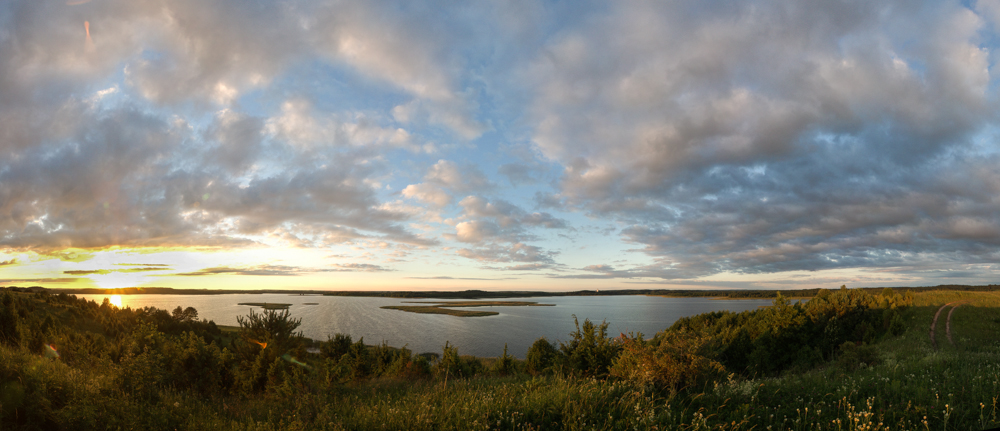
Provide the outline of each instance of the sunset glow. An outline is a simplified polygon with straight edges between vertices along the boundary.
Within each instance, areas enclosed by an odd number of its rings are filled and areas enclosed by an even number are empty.
[[[294,0],[290,2],[74,0],[54,3],[13,1],[0,8],[0,286],[370,290],[559,290],[649,288],[804,288],[995,283],[1000,265],[1000,147],[997,143],[998,80],[993,80],[1000,2],[868,3],[839,8],[833,1],[810,8],[785,2],[672,3],[626,1],[603,4],[490,2],[459,7],[421,3]],[[80,47],[82,21],[87,45]]]

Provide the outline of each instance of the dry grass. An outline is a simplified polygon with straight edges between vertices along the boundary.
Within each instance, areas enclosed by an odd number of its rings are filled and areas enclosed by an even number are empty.
[[[933,290],[935,291],[919,292],[914,294],[914,306],[938,306],[957,301],[969,301],[963,304],[978,307],[1000,307],[1000,292],[975,292],[963,291],[941,290]]]

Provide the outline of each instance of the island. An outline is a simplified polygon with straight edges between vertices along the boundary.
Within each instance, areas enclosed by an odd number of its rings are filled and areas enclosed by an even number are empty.
[[[289,308],[293,304],[281,303],[265,303],[253,302],[251,303],[237,303],[240,305],[255,306],[260,307],[266,310],[284,310]]]
[[[468,307],[514,306],[554,306],[554,304],[540,304],[536,302],[524,301],[453,301],[433,302],[403,301],[407,303],[425,304],[423,305],[401,305],[383,306],[379,308],[404,311],[423,314],[442,314],[463,317],[480,317],[497,315],[500,313],[493,311],[478,311],[456,310],[443,307],[451,307],[455,308]]]

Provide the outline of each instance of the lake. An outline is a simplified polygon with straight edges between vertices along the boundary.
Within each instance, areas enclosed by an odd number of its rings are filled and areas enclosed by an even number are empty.
[[[580,296],[508,298],[502,300],[522,300],[555,305],[551,307],[510,306],[463,308],[467,310],[496,310],[500,315],[483,317],[460,317],[445,315],[421,314],[379,308],[385,305],[413,305],[406,301],[433,302],[425,299],[377,298],[274,294],[226,294],[221,295],[120,295],[122,306],[134,308],[149,306],[170,311],[179,306],[197,308],[200,319],[212,320],[221,325],[238,325],[237,317],[249,314],[250,310],[263,311],[258,307],[237,305],[244,302],[290,303],[291,317],[301,319],[300,331],[307,337],[323,342],[335,333],[350,334],[355,342],[363,336],[366,344],[378,344],[384,341],[395,347],[407,347],[415,353],[431,352],[440,353],[446,341],[458,348],[459,353],[485,357],[495,357],[502,354],[506,342],[509,354],[523,359],[530,345],[541,336],[553,341],[568,341],[574,328],[573,315],[577,316],[581,324],[587,318],[596,323],[608,321],[608,332],[611,336],[640,332],[649,337],[673,324],[679,318],[719,310],[740,311],[751,310],[771,304],[771,300],[718,300],[707,298],[673,298],[642,296]],[[101,303],[107,295],[76,295]]]

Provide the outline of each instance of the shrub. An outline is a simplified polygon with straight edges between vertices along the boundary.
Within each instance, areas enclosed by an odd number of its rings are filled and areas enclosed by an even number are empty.
[[[443,349],[442,356],[435,368],[435,373],[446,378],[451,377],[470,377],[483,370],[483,364],[475,357],[467,356],[463,357],[458,355],[458,349],[447,341]]]
[[[853,371],[862,366],[871,366],[875,365],[879,362],[879,358],[877,350],[874,346],[863,343],[859,345],[853,342],[845,342],[840,347],[840,354],[837,360],[837,365],[845,372]]]
[[[20,340],[20,335],[18,329],[18,312],[15,300],[9,292],[5,292],[0,300],[0,343],[6,344],[10,346],[17,346]]]
[[[605,376],[621,347],[607,336],[608,322],[602,322],[599,326],[586,319],[582,327],[574,314],[575,331],[570,334],[572,338],[568,343],[562,343],[559,348],[562,353],[561,358],[567,370],[587,376]]]
[[[332,338],[328,337],[328,340],[320,345],[320,351],[321,355],[327,358],[338,360],[344,355],[347,354],[352,343],[352,339],[350,335],[336,333]]]
[[[508,347],[506,343],[504,349],[502,356],[497,359],[493,366],[493,372],[494,372],[500,375],[507,375],[512,374],[515,370],[515,362],[513,356],[508,355]]]
[[[611,375],[630,381],[636,384],[676,393],[686,388],[696,386],[725,374],[725,368],[719,363],[707,357],[707,339],[687,332],[679,331],[668,331],[659,336],[652,342],[644,342],[641,337],[627,338],[622,344],[623,348],[610,370]]]
[[[556,347],[543,337],[536,340],[528,350],[526,356],[526,368],[529,373],[536,375],[551,371],[556,359],[560,353]]]
[[[284,354],[295,351],[295,356],[302,356],[303,343],[302,334],[294,331],[301,325],[301,319],[292,319],[288,310],[277,312],[269,310],[261,314],[257,314],[252,311],[247,317],[236,317],[240,327],[238,338],[231,345],[235,359],[238,361],[237,378],[240,387],[246,392],[255,392],[264,390],[271,380],[281,376],[278,372],[288,365],[279,359]]]

